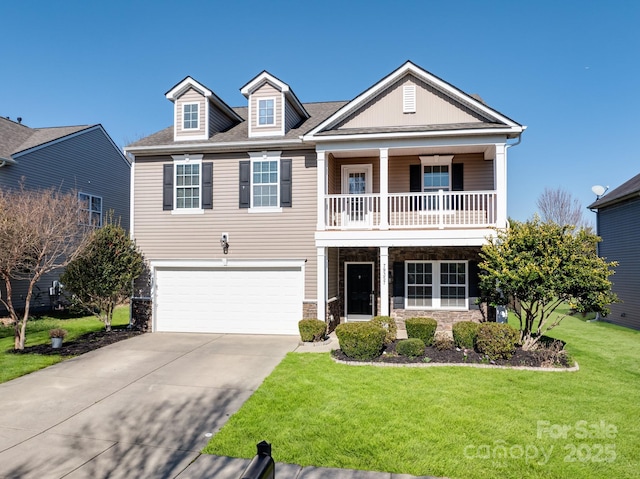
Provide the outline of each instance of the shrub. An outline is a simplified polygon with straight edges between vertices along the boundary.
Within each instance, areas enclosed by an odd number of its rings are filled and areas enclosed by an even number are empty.
[[[388,316],[376,316],[370,321],[386,330],[385,336],[384,343],[389,344],[395,341],[397,337],[397,327],[396,323],[394,319]]]
[[[305,342],[320,341],[325,338],[326,329],[326,325],[323,321],[316,319],[304,319],[298,322],[301,339]]]
[[[384,345],[384,340],[386,332],[383,328],[369,321],[363,322],[346,323],[338,325],[335,331],[339,341],[340,347],[345,355],[351,358],[361,360],[370,360],[380,355]]]
[[[435,337],[433,344],[434,348],[440,351],[453,349],[454,345],[453,340],[449,337],[444,335],[440,335]]]
[[[411,339],[402,340],[398,342],[396,346],[396,350],[400,355],[409,357],[414,358],[423,355],[425,352],[425,344],[422,339],[416,338],[409,338]]]
[[[50,330],[49,329],[49,334],[50,338],[64,338],[68,334],[66,330],[64,329],[59,328],[55,328]]]
[[[463,321],[454,324],[452,329],[454,342],[456,347],[464,349],[474,349],[477,336],[480,325],[481,324],[469,321]]]
[[[491,359],[509,359],[513,354],[515,350],[515,346],[519,339],[519,331],[505,323],[498,323],[488,322],[480,325],[477,336],[476,345],[478,352],[485,354]]]
[[[420,317],[410,318],[405,321],[408,338],[418,338],[422,340],[426,346],[431,346],[433,343],[437,324],[436,319]]]

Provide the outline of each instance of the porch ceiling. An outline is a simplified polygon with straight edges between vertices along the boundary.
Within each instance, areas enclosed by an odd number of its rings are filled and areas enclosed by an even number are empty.
[[[478,153],[483,153],[485,159],[491,159],[495,158],[495,145],[460,145],[458,146],[420,147],[396,148],[389,148],[389,157],[398,156],[436,155]],[[349,150],[331,151],[334,158],[347,158],[370,157],[375,157],[379,156],[379,149],[359,149],[357,150]]]

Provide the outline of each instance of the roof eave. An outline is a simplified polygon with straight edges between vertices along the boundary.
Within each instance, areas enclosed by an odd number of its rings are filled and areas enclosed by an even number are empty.
[[[303,141],[310,141],[318,143],[333,141],[345,141],[367,139],[411,138],[420,137],[433,137],[444,136],[448,137],[459,136],[487,136],[504,135],[508,138],[515,138],[521,134],[525,129],[521,127],[509,127],[505,128],[485,129],[441,130],[427,131],[405,132],[367,133],[362,133],[350,135],[329,135],[317,136],[313,134],[307,134],[302,137]]]
[[[139,154],[150,153],[156,154],[161,153],[173,153],[182,151],[187,152],[199,151],[204,152],[233,151],[241,150],[252,151],[258,150],[262,148],[271,148],[276,147],[289,148],[299,146],[304,144],[302,140],[298,139],[286,139],[251,141],[252,142],[242,141],[232,142],[179,144],[130,147],[124,149],[125,153]]]

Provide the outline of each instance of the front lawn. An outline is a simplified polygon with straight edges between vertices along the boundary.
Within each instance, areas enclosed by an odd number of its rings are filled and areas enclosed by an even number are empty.
[[[18,377],[46,367],[66,359],[66,357],[58,355],[18,354],[12,353],[14,342],[14,328],[0,326],[0,383],[5,382]],[[67,330],[68,334],[64,340],[65,343],[72,341],[87,333],[104,329],[104,324],[93,316],[69,319],[58,319],[46,316],[38,319],[30,319],[27,324],[26,347],[42,344],[50,344],[49,329],[60,328]],[[127,325],[129,321],[129,310],[128,306],[117,307],[114,313],[112,326]]]
[[[334,363],[328,354],[306,354],[290,353],[246,403],[212,439],[204,453],[250,458],[255,454],[255,444],[264,439],[272,444],[275,461],[304,465],[359,469],[471,479],[476,478],[637,477],[637,465],[640,461],[640,429],[637,425],[640,414],[640,333],[604,323],[590,323],[569,316],[553,332],[553,336],[568,342],[567,349],[580,366],[579,372],[546,372],[449,367],[423,368],[356,367]]]

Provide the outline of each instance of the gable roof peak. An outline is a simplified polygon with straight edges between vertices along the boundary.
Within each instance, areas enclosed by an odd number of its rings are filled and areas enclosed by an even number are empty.
[[[262,71],[240,89],[241,93],[247,98],[256,90],[266,83],[270,83],[272,85],[285,95],[286,98],[302,117],[308,119],[310,116],[302,104],[288,84],[279,79],[265,70]]]

